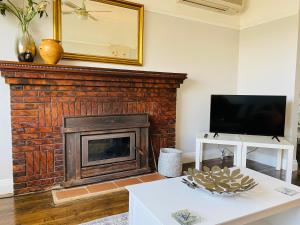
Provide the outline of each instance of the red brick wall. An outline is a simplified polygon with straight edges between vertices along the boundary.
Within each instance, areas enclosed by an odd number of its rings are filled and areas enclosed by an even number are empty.
[[[176,90],[178,84],[171,80],[156,82],[144,78],[146,86],[142,80],[128,79],[122,82],[122,78],[108,80],[101,84],[91,81],[84,81],[88,76],[78,75],[78,79],[74,81],[74,75],[68,79],[60,80],[61,76],[65,76],[65,73],[54,74],[45,76],[39,72],[5,72],[4,75],[11,88],[11,108],[12,122],[13,156],[14,189],[16,194],[31,192],[47,189],[64,181],[64,153],[63,137],[61,130],[64,117],[69,116],[100,115],[135,113],[149,113],[151,126],[150,132],[157,155],[160,147],[175,147],[176,98]],[[100,76],[88,77],[97,80]]]

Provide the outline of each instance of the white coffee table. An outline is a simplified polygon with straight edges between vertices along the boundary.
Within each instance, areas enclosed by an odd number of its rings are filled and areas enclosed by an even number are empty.
[[[168,179],[147,183],[140,184],[126,187],[128,189],[130,198],[129,203],[129,225],[179,225],[170,215],[174,212],[183,209],[188,209],[196,212],[201,218],[201,222],[196,225],[211,225],[215,224],[238,225],[246,224],[257,225],[267,224],[278,225],[300,225],[300,193],[292,197],[273,190],[278,187],[287,187],[300,192],[300,187],[295,186],[271,177],[243,167],[242,172],[254,178],[259,184],[256,188],[246,193],[233,197],[228,197],[214,196],[200,190],[194,190],[181,183],[181,178]]]

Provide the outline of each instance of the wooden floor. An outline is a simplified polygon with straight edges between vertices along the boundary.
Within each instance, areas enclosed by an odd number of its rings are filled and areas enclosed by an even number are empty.
[[[77,224],[112,215],[122,213],[128,211],[128,193],[125,191],[120,191],[100,197],[93,198],[91,199],[78,201],[65,205],[54,207],[52,200],[52,196],[50,192],[34,194],[12,198],[2,199],[0,201],[0,225],[12,225],[16,224],[21,225],[29,225],[37,224],[54,225]]]
[[[27,195],[12,198],[0,199],[0,225],[11,225],[42,224],[51,225],[78,224],[111,215],[122,213],[128,211],[128,194],[126,190],[100,197],[96,197],[91,199],[78,201],[64,205],[55,207],[52,201],[52,197],[50,192]],[[247,164],[248,167],[266,174],[283,179],[284,177],[284,171],[277,171],[272,167],[261,164],[256,162],[248,161]],[[232,158],[228,157],[223,160],[213,160],[205,161],[203,164],[210,167],[214,165],[225,166],[232,166]],[[300,174],[295,173],[293,176],[293,183],[300,186]],[[194,163],[184,165],[185,170],[189,167],[193,167]]]

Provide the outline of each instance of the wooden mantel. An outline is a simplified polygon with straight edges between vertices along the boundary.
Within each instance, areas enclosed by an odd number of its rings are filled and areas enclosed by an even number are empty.
[[[90,67],[73,66],[65,65],[53,65],[43,64],[25,63],[6,61],[0,61],[0,71],[2,72],[2,76],[9,78],[14,77],[22,78],[43,79],[53,79],[52,76],[47,77],[46,74],[64,74],[64,77],[57,77],[61,79],[73,80],[77,80],[83,78],[78,76],[84,75],[86,80],[109,80],[106,78],[141,79],[149,79],[156,83],[160,83],[159,81],[163,79],[165,83],[181,84],[187,78],[187,74],[183,73],[156,72],[150,71],[129,70],[113,69]],[[36,73],[37,76],[26,77],[25,72]],[[8,79],[8,83],[10,83],[11,79]],[[18,76],[18,74],[23,74],[22,76]],[[94,77],[97,76],[98,78]]]
[[[65,183],[65,165],[64,142],[62,130],[63,119],[67,117],[88,116],[117,115],[140,113],[148,113],[150,123],[150,137],[157,157],[161,147],[175,147],[176,101],[177,90],[186,78],[187,74],[179,73],[151,72],[145,71],[109,69],[60,65],[48,65],[0,61],[0,68],[1,74],[5,79],[6,83],[10,85],[11,100],[12,132],[14,186],[15,194],[19,194],[43,190]]]

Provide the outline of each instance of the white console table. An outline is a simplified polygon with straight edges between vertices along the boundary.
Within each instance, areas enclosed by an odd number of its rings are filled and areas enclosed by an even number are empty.
[[[256,136],[240,135],[240,138],[243,144],[242,148],[242,152],[241,157],[242,155],[241,163],[242,161],[242,167],[246,167],[246,163],[248,151],[248,148],[251,147],[269,149],[276,149],[277,151],[277,157],[276,170],[280,170],[283,169],[282,160],[282,154],[284,149],[287,153],[286,172],[286,181],[290,183],[291,183],[292,178],[293,160],[294,150],[294,146],[288,142],[288,141],[283,138],[279,138],[280,142],[274,139],[273,141],[270,137],[258,136]]]
[[[261,148],[270,149],[277,149],[277,160],[276,169],[281,171],[282,167],[282,151],[285,150],[287,154],[286,182],[291,183],[292,176],[294,148],[295,147],[282,137],[279,143],[276,139],[272,140],[271,137],[261,136],[238,135],[228,134],[221,134],[214,138],[213,133],[209,133],[207,138],[203,137],[206,133],[200,133],[196,139],[196,154],[195,165],[196,169],[200,169],[200,164],[203,160],[203,150],[205,144],[230,145],[235,147],[234,154],[234,165],[240,167],[246,167],[246,163],[248,151],[249,147]]]
[[[197,136],[196,141],[196,158],[195,162],[196,166],[195,165],[196,169],[200,169],[200,164],[203,160],[203,152],[204,146],[205,144],[226,145],[233,146],[234,148],[234,165],[240,167],[241,165],[242,141],[241,143],[241,141],[239,135],[223,134],[218,136],[214,138],[212,133],[208,133],[208,137],[206,138],[204,137],[205,133],[201,133]]]

